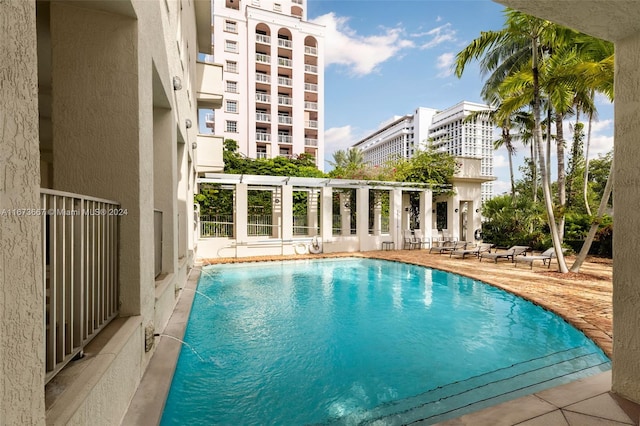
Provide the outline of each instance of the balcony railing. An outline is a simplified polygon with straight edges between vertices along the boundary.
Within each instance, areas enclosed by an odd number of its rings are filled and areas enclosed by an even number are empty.
[[[318,72],[318,67],[315,65],[305,64],[305,72],[317,74]]]
[[[267,133],[263,133],[260,132],[256,133],[256,139],[257,141],[266,142],[270,142],[271,140],[271,135]]]
[[[292,123],[292,118],[291,116],[279,115],[278,118],[278,123],[281,124],[291,125]]]
[[[256,113],[256,121],[263,122],[270,122],[271,120],[271,118],[269,114],[263,113],[258,113],[260,112]]]
[[[280,39],[279,37],[278,42],[278,46],[290,49],[292,48],[292,41],[290,40],[284,39]]]
[[[265,152],[257,152],[256,154],[256,158],[261,159],[266,159],[267,157],[267,153]]]
[[[270,44],[270,36],[261,34],[256,34],[256,42],[259,43],[266,44]]]
[[[309,83],[305,83],[305,91],[317,92],[318,90],[318,86],[317,84]]]
[[[288,135],[278,135],[278,142],[281,143],[290,144],[294,141],[293,140],[292,136]]]
[[[278,98],[278,104],[280,105],[284,105],[289,106],[287,105],[292,105],[292,97],[280,96]]]
[[[270,64],[271,59],[269,55],[264,54],[260,53],[256,53],[256,61],[257,63]]]
[[[45,382],[49,381],[91,341],[93,337],[118,315],[118,279],[119,217],[125,213],[116,202],[75,194],[45,189],[41,189],[41,216],[44,302],[45,320],[44,325],[45,341]]]
[[[283,67],[287,67],[291,68],[292,66],[292,60],[287,58],[280,58],[279,56],[278,61],[278,65]]]
[[[314,102],[305,102],[304,107],[305,109],[310,110],[318,110],[318,103]]]
[[[316,120],[307,120],[309,121],[305,121],[305,126],[306,128],[310,128],[317,129],[318,127],[318,121]]]
[[[269,83],[270,83],[271,80],[269,75],[267,74],[260,73],[256,73],[255,79],[256,77],[256,82]]]
[[[292,86],[292,80],[291,78],[283,77],[278,77],[278,84],[281,86]]]
[[[302,5],[303,4],[303,0],[292,0],[292,3],[298,4]]]
[[[233,215],[226,215],[208,216],[204,215],[200,217],[200,238],[225,237],[233,238],[234,234],[233,235],[234,226]]]
[[[308,54],[317,56],[317,48],[315,47],[309,46],[305,46],[305,54]]]
[[[305,146],[318,146],[318,140],[313,138],[305,138],[304,140]]]
[[[256,93],[256,101],[264,103],[269,103],[270,101],[270,95],[263,93]]]
[[[215,114],[213,113],[208,113],[206,114],[205,115],[205,124],[207,128],[215,128]]]

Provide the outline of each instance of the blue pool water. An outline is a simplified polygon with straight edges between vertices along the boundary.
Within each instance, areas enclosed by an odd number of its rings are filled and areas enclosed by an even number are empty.
[[[185,336],[186,345],[182,349],[162,419],[162,425],[198,425],[405,424],[420,420],[434,422],[609,369],[609,360],[593,342],[560,318],[531,303],[483,283],[457,275],[408,264],[368,259],[324,259],[316,260],[223,265],[203,269]]]

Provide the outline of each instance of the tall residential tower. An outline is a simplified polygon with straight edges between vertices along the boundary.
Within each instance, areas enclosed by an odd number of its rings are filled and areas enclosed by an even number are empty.
[[[411,158],[417,149],[423,149],[430,145],[438,150],[447,152],[457,157],[481,158],[481,176],[493,176],[493,152],[492,137],[494,126],[488,114],[479,114],[475,117],[466,119],[476,113],[491,110],[488,105],[463,101],[442,111],[421,107],[416,109],[414,113],[403,116],[396,116],[384,123],[374,132],[352,146],[362,151],[365,161],[373,165],[379,165],[394,157]],[[493,197],[493,182],[482,183],[482,201],[487,200]]]
[[[324,42],[324,27],[307,21],[307,0],[213,0],[213,53],[215,62],[224,64],[225,92],[223,109],[207,116],[207,127],[214,129],[214,133],[238,142],[240,152],[251,158],[270,158],[278,156],[292,156],[307,152],[315,157],[317,166],[322,169],[324,161]]]

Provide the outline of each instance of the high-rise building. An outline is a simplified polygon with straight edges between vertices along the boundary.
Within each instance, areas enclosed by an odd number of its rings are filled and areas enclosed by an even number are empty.
[[[458,157],[481,158],[481,176],[493,176],[493,152],[492,137],[494,126],[488,114],[478,114],[473,118],[466,119],[474,113],[491,110],[488,105],[463,101],[442,111],[429,108],[419,107],[411,114],[396,116],[381,125],[376,131],[357,142],[353,147],[359,149],[363,154],[365,161],[373,165],[379,165],[392,158],[411,158],[417,150],[430,146]],[[482,201],[493,197],[493,182],[482,183]]]
[[[272,158],[278,156],[290,157],[303,153],[308,153],[315,157],[317,166],[322,169],[324,153],[324,46],[324,27],[307,21],[307,0],[213,0],[213,53],[215,62],[224,64],[225,85],[224,104],[221,110],[207,116],[207,127],[214,129],[214,133],[238,142],[240,152],[250,158]]]

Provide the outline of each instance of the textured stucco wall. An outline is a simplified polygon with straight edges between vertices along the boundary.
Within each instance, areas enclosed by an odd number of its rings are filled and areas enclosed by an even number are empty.
[[[616,60],[615,83],[616,102],[615,107],[615,169],[614,173],[615,199],[613,289],[613,315],[614,321],[612,390],[640,404],[640,279],[637,266],[637,257],[640,247],[640,217],[637,213],[640,199],[640,120],[640,37],[640,33],[616,43]]]
[[[40,240],[40,222],[36,216],[19,216],[10,209],[38,208],[40,172],[39,168],[35,2],[5,0],[0,3],[0,212],[7,208],[0,217],[0,424],[13,425],[31,425],[44,424],[44,384],[43,317],[42,301],[43,297]]]

